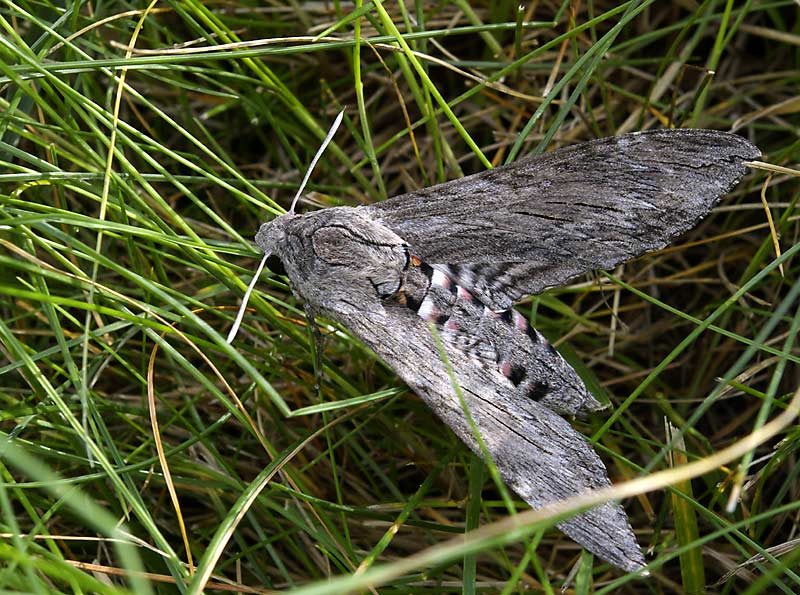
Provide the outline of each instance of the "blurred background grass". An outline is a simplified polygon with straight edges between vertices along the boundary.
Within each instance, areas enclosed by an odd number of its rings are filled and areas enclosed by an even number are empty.
[[[798,593],[798,428],[792,426],[745,457],[699,477],[624,502],[650,564],[651,578],[632,578],[585,554],[548,522],[449,551],[432,547],[508,514],[481,464],[377,358],[341,330],[325,325],[324,380],[315,390],[312,340],[300,308],[280,279],[265,274],[234,346],[223,341],[257,258],[251,239],[260,223],[284,211],[335,113],[346,107],[345,123],[316,171],[300,209],[368,203],[565,144],[642,129],[682,125],[735,131],[757,143],[770,163],[791,167],[797,160],[799,24],[796,2],[676,2],[487,2],[95,3],[3,2],[0,6],[0,527],[0,590],[37,593],[259,592],[502,593],[766,593]],[[613,402],[612,412],[574,423],[595,441],[614,482],[714,454],[748,435],[785,408],[799,381],[796,183],[790,175],[753,172],[708,218],[674,247],[525,302],[520,307],[572,362],[596,394]],[[762,201],[761,191],[775,222],[782,272]]]

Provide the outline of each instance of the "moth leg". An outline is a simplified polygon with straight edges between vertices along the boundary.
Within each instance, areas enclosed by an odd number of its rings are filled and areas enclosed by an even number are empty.
[[[316,323],[315,314],[312,306],[306,301],[304,307],[305,316],[313,338],[313,356],[315,376],[314,391],[319,392],[321,385],[323,372],[322,357],[324,350],[324,337]]]

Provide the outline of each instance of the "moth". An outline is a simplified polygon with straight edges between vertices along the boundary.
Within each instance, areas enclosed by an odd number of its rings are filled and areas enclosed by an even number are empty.
[[[305,302],[306,311],[340,323],[375,352],[411,387],[469,448],[481,456],[481,449],[465,412],[465,406],[503,480],[533,508],[610,485],[606,468],[591,446],[562,416],[578,416],[601,407],[562,355],[512,305],[520,299],[559,285],[589,271],[608,268],[663,246],[698,223],[745,173],[745,162],[759,158],[759,149],[738,135],[708,130],[676,129],[636,133],[582,143],[367,206],[327,208],[299,215],[293,210],[262,225],[254,238],[272,272],[288,276],[294,294]],[[559,523],[559,529],[588,550],[625,571],[641,571],[646,563],[622,506],[611,501]],[[460,402],[448,366],[464,399]]]

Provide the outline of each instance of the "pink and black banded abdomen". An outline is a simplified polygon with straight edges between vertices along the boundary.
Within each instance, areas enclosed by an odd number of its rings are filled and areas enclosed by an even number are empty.
[[[492,310],[485,305],[466,288],[459,285],[444,272],[417,259],[412,259],[412,265],[407,270],[399,298],[422,319],[435,325],[443,340],[449,347],[459,349],[479,364],[502,374],[515,392],[517,397],[531,399],[560,414],[578,414],[603,407],[587,391],[583,382],[544,336],[528,324],[527,320],[513,308],[498,312]]]

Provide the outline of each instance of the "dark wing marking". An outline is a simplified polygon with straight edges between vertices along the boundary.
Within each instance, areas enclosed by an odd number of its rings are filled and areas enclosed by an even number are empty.
[[[591,270],[612,268],[621,262],[663,246],[701,220],[715,204],[746,172],[743,162],[760,157],[760,151],[741,136],[716,131],[679,129],[643,132],[582,143],[496,169],[406,194],[361,209],[393,230],[408,243],[413,253],[445,272],[463,286],[476,293],[493,309],[501,310],[525,295],[537,293]]]

